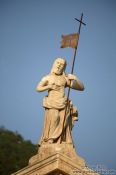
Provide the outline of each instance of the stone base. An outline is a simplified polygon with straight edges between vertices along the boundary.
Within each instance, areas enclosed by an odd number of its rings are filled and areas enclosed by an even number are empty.
[[[75,150],[72,145],[68,144],[45,144],[47,145],[42,145],[39,149],[38,154],[32,157],[29,161],[29,165],[26,167],[22,169],[17,172],[12,174],[13,175],[97,175],[99,174],[92,171],[92,170],[86,167],[84,159],[80,158],[76,153]]]

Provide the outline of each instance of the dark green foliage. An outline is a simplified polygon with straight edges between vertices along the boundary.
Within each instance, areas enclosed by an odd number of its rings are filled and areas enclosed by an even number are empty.
[[[0,175],[9,175],[14,172],[17,171],[22,168],[28,165],[29,158],[33,156],[33,155],[37,153],[37,146],[31,143],[31,141],[25,141],[21,135],[17,132],[13,132],[5,129],[4,127],[0,127]]]

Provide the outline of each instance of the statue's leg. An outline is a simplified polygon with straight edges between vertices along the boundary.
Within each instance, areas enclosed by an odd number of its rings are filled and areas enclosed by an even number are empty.
[[[63,129],[63,123],[64,119],[65,109],[61,109],[63,110],[56,110],[58,111],[57,115],[58,113],[58,121],[56,127],[54,128],[54,132],[52,133],[52,137],[55,143],[61,143],[61,141],[62,137],[61,137]]]
[[[48,140],[49,136],[49,129],[50,125],[49,114],[49,109],[45,109],[44,120],[43,134],[42,134],[39,144],[40,145],[44,143]]]
[[[57,136],[55,137],[54,138],[54,133],[57,128],[58,127],[59,127],[60,118],[59,115],[59,111],[56,109],[49,109],[49,115],[50,121],[49,134],[49,142],[51,143],[55,141],[53,140],[55,140]]]
[[[56,131],[58,127],[59,129],[60,118],[59,114],[59,110],[55,109],[47,109],[45,110],[45,114],[44,127],[43,134],[40,141],[40,145],[43,143],[52,143],[56,141],[59,136],[58,132],[57,134]]]

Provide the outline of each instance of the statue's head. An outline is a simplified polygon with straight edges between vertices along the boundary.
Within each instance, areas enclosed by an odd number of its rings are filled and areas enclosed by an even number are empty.
[[[63,74],[64,70],[65,72],[66,64],[66,60],[63,58],[58,58],[54,61],[53,66],[51,72],[52,73],[56,73],[54,74],[59,75]]]

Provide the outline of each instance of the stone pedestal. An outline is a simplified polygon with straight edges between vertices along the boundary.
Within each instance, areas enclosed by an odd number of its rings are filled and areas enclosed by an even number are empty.
[[[76,154],[75,149],[72,145],[68,144],[63,144],[49,144],[43,145],[39,148],[38,153],[38,154],[32,157],[29,161],[29,165],[26,167],[22,169],[17,172],[12,174],[13,175],[97,175],[99,174],[92,171],[92,170],[86,167],[84,159],[83,159]]]

